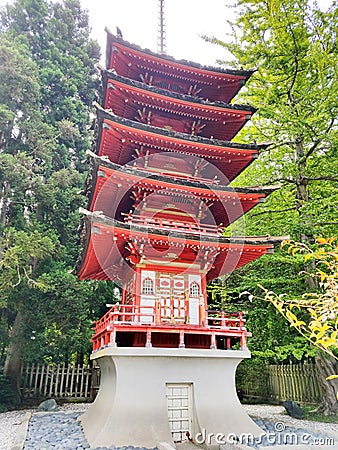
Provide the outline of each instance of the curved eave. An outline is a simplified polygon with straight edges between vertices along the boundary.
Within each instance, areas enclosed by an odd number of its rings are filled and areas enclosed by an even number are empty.
[[[249,211],[260,202],[264,201],[265,197],[278,187],[265,187],[243,188],[234,189],[226,186],[216,186],[182,179],[178,180],[168,177],[140,170],[130,166],[118,166],[92,154],[91,159],[91,167],[87,178],[86,193],[88,200],[88,210],[93,211],[101,211],[110,218],[121,218],[121,213],[133,211],[132,193],[137,192],[148,195],[155,200],[154,195],[160,195],[170,203],[171,196],[178,196],[189,199],[203,207],[206,215],[202,223],[219,226],[225,228]],[[180,211],[184,212],[186,208],[182,205],[176,205]]]
[[[216,185],[216,186],[208,184],[204,182],[182,179],[178,180],[172,177],[155,174],[145,170],[141,170],[136,167],[128,165],[122,166],[111,162],[90,152],[87,152],[89,158],[92,164],[96,167],[100,166],[102,170],[107,170],[107,174],[118,173],[122,176],[129,177],[135,180],[139,179],[144,181],[158,184],[162,187],[167,187],[171,185],[176,188],[181,188],[196,193],[197,191],[204,192],[206,196],[208,192],[214,192],[215,194],[224,192],[234,194],[258,194],[262,196],[268,195],[279,188],[279,186],[269,186],[239,187],[233,188],[228,186]]]
[[[90,279],[109,280],[124,277],[128,271],[134,270],[130,255],[141,253],[146,260],[156,263],[156,259],[153,255],[154,247],[160,246],[162,250],[176,251],[180,258],[182,270],[186,270],[183,263],[190,265],[199,266],[201,270],[206,272],[208,280],[224,275],[258,258],[266,253],[271,253],[275,245],[281,242],[285,238],[270,238],[266,237],[244,238],[209,237],[178,233],[161,230],[155,231],[143,226],[130,226],[112,220],[87,213],[83,220],[85,232],[82,239],[83,250],[74,272],[81,279]],[[163,252],[157,262],[163,265]],[[210,255],[207,264],[204,260],[204,254]],[[134,250],[130,250],[131,244]],[[173,262],[175,266],[175,256]]]
[[[106,59],[106,68],[113,69],[122,76],[137,79],[137,72],[131,70],[131,66],[139,65],[145,67],[151,72],[158,73],[160,78],[164,78],[169,76],[174,79],[185,79],[192,85],[198,84],[204,88],[201,97],[213,100],[221,99],[228,102],[235,96],[254,71],[223,69],[215,67],[203,66],[196,63],[184,60],[176,60],[170,56],[157,54],[147,49],[143,49],[124,40],[115,36],[106,28],[107,34]],[[121,56],[117,60],[123,60],[123,64],[116,64],[116,52],[120,52]]]
[[[104,108],[112,111],[115,115],[132,120],[136,120],[162,128],[170,126],[173,130],[183,133],[194,134],[205,137],[223,140],[232,140],[239,131],[251,117],[256,110],[248,106],[236,105],[231,105],[227,103],[203,101],[191,96],[175,94],[161,90],[133,81],[104,72],[104,89],[105,95]]]
[[[155,153],[168,152],[202,158],[215,165],[225,176],[230,182],[258,156],[259,150],[264,149],[268,145],[241,144],[193,136],[154,127],[118,117],[97,106],[98,122],[98,135],[96,151],[98,155],[108,157],[110,161],[123,165],[133,161],[135,148],[142,146],[151,152]]]
[[[103,70],[101,72],[104,90],[104,104],[107,100],[107,89],[112,88],[112,87],[107,85],[110,83],[118,85],[124,85],[126,90],[129,88],[138,91],[143,91],[147,92],[154,97],[161,96],[187,103],[194,103],[202,106],[217,107],[229,110],[235,112],[235,111],[248,112],[253,114],[258,110],[252,106],[226,102],[214,100],[216,101],[207,100],[189,95],[173,92],[153,86],[148,85],[139,81],[124,77],[117,74],[110,70]]]

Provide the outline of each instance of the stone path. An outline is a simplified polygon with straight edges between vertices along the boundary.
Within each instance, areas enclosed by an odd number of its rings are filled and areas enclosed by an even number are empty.
[[[22,450],[25,441],[25,450],[49,450],[53,449],[66,450],[78,450],[90,448],[84,437],[77,417],[88,408],[90,404],[66,404],[61,407],[59,412],[53,413],[38,413],[32,410],[14,411],[0,414],[0,450]],[[338,424],[322,423],[294,419],[284,414],[283,406],[259,405],[245,405],[244,407],[248,413],[266,433],[266,437],[258,441],[249,436],[241,436],[241,442],[222,445],[223,450],[236,449],[282,450],[290,449],[295,450],[305,450],[311,448],[319,448],[323,450],[338,448]],[[188,444],[181,444],[179,450],[193,450],[186,448]],[[124,450],[133,450],[133,447],[124,447]],[[29,426],[26,441],[25,440],[28,422]]]

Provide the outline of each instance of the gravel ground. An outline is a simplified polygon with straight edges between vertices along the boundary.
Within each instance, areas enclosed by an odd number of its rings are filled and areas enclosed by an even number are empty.
[[[89,448],[84,439],[80,426],[76,420],[79,414],[86,410],[91,405],[87,404],[66,404],[61,406],[58,413],[35,413],[32,409],[0,413],[0,450],[10,450],[14,444],[18,433],[28,412],[33,413],[30,423],[25,449],[30,450],[48,450],[52,449],[71,450]],[[250,444],[257,448],[270,445],[272,450],[276,444],[282,444],[282,433],[296,433],[300,435],[309,434],[313,440],[309,441],[309,446],[314,444],[313,438],[330,437],[334,439],[330,444],[332,449],[338,448],[338,424],[321,423],[294,419],[282,413],[285,409],[281,406],[261,405],[245,405],[244,407],[250,416],[268,433],[277,435],[277,442],[266,442],[260,443],[254,442]],[[46,430],[50,431],[53,427],[53,436],[46,436]],[[38,434],[40,441],[35,440]],[[53,441],[53,445],[47,441]],[[66,427],[68,432],[64,433]]]
[[[338,448],[338,424],[330,423],[326,423],[316,422],[304,420],[295,419],[285,414],[285,409],[283,406],[267,405],[244,405],[244,407],[247,412],[252,418],[256,418],[261,419],[267,421],[273,421],[275,424],[280,422],[287,426],[297,428],[301,427],[311,431],[315,433],[320,433],[337,438],[336,448]]]
[[[25,409],[23,410],[12,411],[4,413],[0,413],[0,450],[10,450],[14,444],[16,440],[17,434],[20,429],[27,414],[28,413],[32,413],[36,411],[36,409]],[[85,403],[80,403],[76,404],[65,404],[59,408],[59,410],[68,413],[84,412],[90,405]],[[41,450],[40,448],[35,450]]]
[[[32,410],[21,410],[19,411],[12,411],[4,413],[0,413],[0,450],[9,450],[13,445],[15,441],[18,431],[22,425],[24,419],[27,413]]]

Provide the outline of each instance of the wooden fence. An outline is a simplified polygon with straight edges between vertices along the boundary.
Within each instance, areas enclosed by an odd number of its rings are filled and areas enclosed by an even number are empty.
[[[317,403],[321,398],[321,390],[318,380],[316,367],[312,363],[302,365],[273,365],[256,367],[252,366],[240,366],[238,371],[237,386],[240,396],[247,399],[276,403],[289,399],[302,403]],[[50,397],[64,399],[93,400],[98,390],[100,376],[98,367],[55,365],[30,364],[22,368],[22,382],[21,387],[23,396],[27,398],[32,397],[46,398]]]
[[[67,399],[89,400],[94,398],[99,384],[99,372],[98,368],[93,368],[86,366],[54,365],[33,364],[24,366],[22,370],[21,387],[23,397],[38,397],[45,398],[49,397]]]
[[[320,388],[316,366],[311,364],[296,365],[271,365],[267,367],[269,383],[270,395],[274,400],[283,401],[289,399],[302,403],[316,403],[320,401],[322,396],[321,388]]]
[[[275,403],[279,403],[286,400],[293,400],[302,403],[314,404],[320,402],[322,395],[321,388],[319,384],[317,370],[315,364],[293,364],[291,365],[271,365],[260,367],[245,367],[241,370],[237,385],[239,389],[240,395],[244,398]]]

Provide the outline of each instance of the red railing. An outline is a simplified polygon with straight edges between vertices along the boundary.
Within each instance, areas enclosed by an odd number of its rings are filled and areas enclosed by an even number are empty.
[[[184,307],[170,307],[171,315],[169,319],[161,317],[161,308],[170,308],[167,306],[161,306],[160,302],[156,301],[155,307],[151,306],[124,305],[116,304],[100,319],[95,323],[94,332],[92,339],[94,351],[109,345],[115,345],[116,331],[143,331],[147,333],[147,342],[150,346],[150,337],[151,331],[168,328],[169,332],[178,332],[183,335],[191,333],[196,334],[210,334],[212,338],[212,349],[215,345],[215,334],[225,337],[238,337],[242,348],[246,348],[246,338],[249,334],[245,327],[245,320],[242,312],[234,313],[227,313],[223,311],[205,310],[203,305],[200,305],[199,312],[199,324],[189,324],[188,304]],[[184,315],[174,313],[179,312],[184,308]],[[184,342],[184,335],[181,341]]]
[[[208,326],[212,327],[229,328],[240,328],[244,327],[245,323],[245,319],[243,317],[243,312],[230,313],[226,313],[222,310],[221,312],[212,310],[208,310]]]

